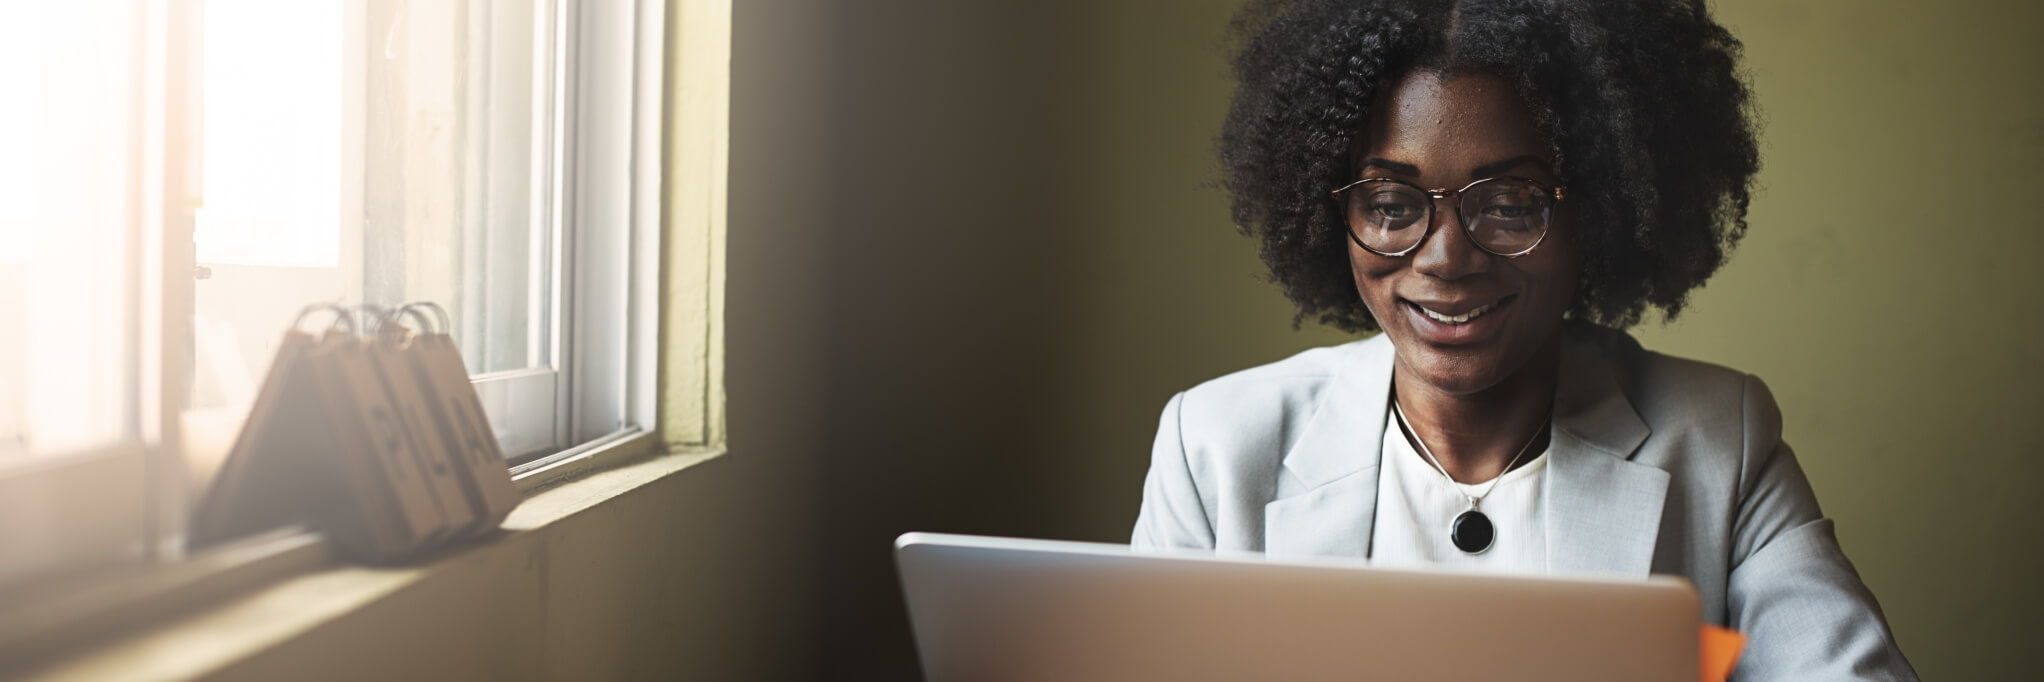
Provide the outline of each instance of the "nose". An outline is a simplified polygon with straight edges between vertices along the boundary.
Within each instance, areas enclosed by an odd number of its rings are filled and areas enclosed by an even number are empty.
[[[1412,255],[1412,267],[1419,273],[1447,280],[1452,280],[1486,272],[1491,262],[1492,255],[1476,245],[1460,223],[1459,209],[1455,202],[1436,199],[1430,218],[1434,223],[1420,246]]]

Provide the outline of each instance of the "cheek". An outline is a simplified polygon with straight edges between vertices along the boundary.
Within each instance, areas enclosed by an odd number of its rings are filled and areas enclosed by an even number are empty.
[[[1581,258],[1576,246],[1567,234],[1552,234],[1534,255],[1545,257],[1524,264],[1527,278],[1537,281],[1546,298],[1552,298],[1555,306],[1564,310],[1573,306],[1579,287],[1581,272]]]
[[[1385,305],[1388,300],[1388,278],[1400,268],[1399,261],[1369,252],[1351,243],[1347,249],[1350,268],[1355,287],[1362,301],[1376,319],[1382,320],[1381,305]]]

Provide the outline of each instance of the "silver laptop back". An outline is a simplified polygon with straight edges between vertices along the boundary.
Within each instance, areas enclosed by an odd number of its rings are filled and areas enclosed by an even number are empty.
[[[1119,545],[910,533],[897,541],[897,560],[924,672],[930,682],[1015,682],[1319,680],[1605,680],[1691,682],[1698,676],[1699,604],[1694,588],[1681,579],[1538,578],[1375,569],[1356,562],[1278,562],[1251,555],[1227,556],[1145,553]]]

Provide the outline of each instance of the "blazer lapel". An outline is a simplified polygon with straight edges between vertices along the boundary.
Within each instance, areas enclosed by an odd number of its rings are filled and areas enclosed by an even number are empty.
[[[1308,420],[1295,444],[1281,462],[1278,499],[1265,505],[1265,553],[1274,556],[1325,556],[1367,558],[1376,505],[1377,477],[1394,351],[1387,338],[1381,335],[1354,346],[1357,357],[1343,366],[1330,382],[1318,411]]]
[[[1665,471],[1630,459],[1651,432],[1623,394],[1606,351],[1566,336],[1557,392],[1555,420],[1545,484],[1548,565],[1552,573],[1587,572],[1646,576],[1650,571],[1670,475]]]
[[[1547,500],[1545,520],[1550,572],[1611,573],[1646,576],[1650,571],[1670,475],[1661,469],[1629,460],[1651,432],[1623,394],[1605,350],[1565,337],[1544,495]],[[1265,505],[1265,553],[1274,556],[1324,556],[1366,558],[1370,555],[1383,434],[1394,352],[1386,337],[1379,336],[1356,346],[1358,356],[1332,380],[1324,400],[1282,462],[1277,499]]]

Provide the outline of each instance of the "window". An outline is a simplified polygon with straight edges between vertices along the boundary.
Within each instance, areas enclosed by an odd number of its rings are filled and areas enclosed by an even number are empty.
[[[506,453],[518,458],[559,449],[573,439],[555,415],[566,382],[554,344],[556,270],[567,223],[556,213],[559,152],[578,142],[570,132],[556,128],[556,18],[547,2],[454,3],[383,0],[207,0],[201,10],[203,119],[200,205],[194,231],[200,280],[195,286],[193,408],[244,412],[275,349],[279,325],[308,303],[437,301],[451,312],[468,367],[486,397]]]
[[[12,105],[0,108],[0,410],[0,587],[64,571],[176,557],[183,514],[239,427],[286,325],[305,304],[437,301],[453,313],[454,333],[511,466],[536,470],[583,446],[653,429],[659,301],[664,3],[653,0],[502,0],[467,3],[411,0],[82,0],[0,5],[0,87]]]

